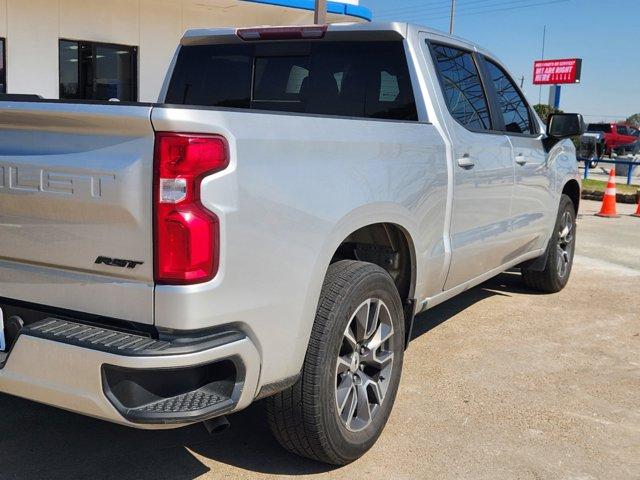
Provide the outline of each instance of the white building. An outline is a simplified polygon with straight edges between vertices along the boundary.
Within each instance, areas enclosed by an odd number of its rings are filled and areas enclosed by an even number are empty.
[[[149,102],[156,101],[167,69],[179,40],[186,29],[227,26],[280,25],[313,23],[314,0],[0,0],[0,93],[37,94],[45,98],[104,99],[116,98]],[[329,22],[371,21],[371,11],[358,5],[358,0],[328,1]]]

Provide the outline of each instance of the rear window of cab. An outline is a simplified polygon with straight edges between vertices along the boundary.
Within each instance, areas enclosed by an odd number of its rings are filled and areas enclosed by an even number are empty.
[[[181,48],[165,100],[169,104],[204,106],[381,119],[418,121],[418,116],[409,72],[402,42],[262,42],[257,44],[185,46]]]

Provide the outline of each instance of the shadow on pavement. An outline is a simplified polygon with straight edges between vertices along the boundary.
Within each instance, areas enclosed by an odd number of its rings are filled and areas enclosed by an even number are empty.
[[[132,429],[96,420],[17,398],[0,394],[0,479],[11,478],[66,479],[73,478],[162,479],[190,480],[210,472],[216,477],[216,473],[199,460],[199,456],[246,470],[270,474],[296,475],[328,472],[332,467],[299,458],[284,451],[271,436],[264,419],[262,403],[257,404],[231,418],[232,429],[211,438],[201,425],[166,431],[145,431]],[[475,303],[494,295],[507,295],[524,290],[518,274],[506,273],[422,314],[414,328],[413,339],[422,336]]]
[[[522,282],[521,276],[519,271],[510,271],[501,274],[486,282],[422,313],[416,317],[411,338],[414,340],[427,333],[446,321],[475,304],[483,300],[497,295],[508,296],[514,293],[525,293],[530,295],[534,295],[539,293],[526,288]]]

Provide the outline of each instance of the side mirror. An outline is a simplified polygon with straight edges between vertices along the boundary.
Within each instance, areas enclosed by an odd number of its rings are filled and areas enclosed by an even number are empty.
[[[575,136],[579,136],[583,134],[586,128],[582,115],[579,114],[560,113],[556,114],[551,114],[548,119],[547,126],[547,132],[548,136],[558,139],[568,138]]]
[[[586,126],[583,118],[581,114],[562,113],[550,114],[547,121],[547,136],[543,142],[546,149],[548,151],[556,144],[563,139],[581,135],[586,131]]]

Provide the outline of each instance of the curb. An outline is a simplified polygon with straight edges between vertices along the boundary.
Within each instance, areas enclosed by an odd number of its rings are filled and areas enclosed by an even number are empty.
[[[616,203],[631,204],[637,204],[640,193],[632,194],[627,194],[617,193],[616,198]],[[581,198],[584,199],[602,201],[605,192],[600,191],[590,190],[583,190],[582,193]]]

